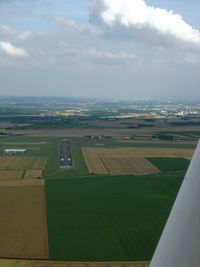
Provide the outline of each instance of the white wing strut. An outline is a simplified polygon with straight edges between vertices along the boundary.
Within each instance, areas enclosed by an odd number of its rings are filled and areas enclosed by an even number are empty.
[[[168,220],[159,242],[151,263],[149,267],[200,267],[200,142],[199,142],[187,172]]]

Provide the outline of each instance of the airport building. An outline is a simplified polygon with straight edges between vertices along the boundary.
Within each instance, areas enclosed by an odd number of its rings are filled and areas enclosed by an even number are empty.
[[[20,149],[16,148],[18,149],[6,149],[5,148],[4,153],[9,154],[23,154],[28,151],[25,149]]]

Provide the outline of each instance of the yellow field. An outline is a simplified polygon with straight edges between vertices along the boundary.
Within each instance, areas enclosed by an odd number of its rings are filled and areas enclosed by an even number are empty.
[[[25,172],[18,170],[0,170],[0,180],[9,180],[20,179],[23,177],[23,173]]]
[[[46,164],[47,160],[45,157],[23,157],[10,156],[6,157],[0,157],[0,180],[12,180],[25,179],[29,179],[42,178],[42,174]]]
[[[98,151],[94,150],[91,151],[89,148],[82,148],[82,151],[84,159],[88,168],[88,170],[90,173],[99,174],[107,174],[109,173],[101,159],[98,153]]]
[[[18,170],[37,169],[44,169],[46,162],[46,158],[42,157],[36,158],[38,157],[19,157],[12,156],[8,157],[0,157],[0,170]]]
[[[102,160],[107,167],[111,175],[128,175],[132,174],[137,175],[142,175],[154,173],[159,173],[160,171],[153,165],[150,162],[143,158],[139,158],[127,157],[126,156],[122,157],[114,157],[104,156],[103,155]]]
[[[1,181],[0,184],[0,255],[4,258],[20,258],[43,259],[48,259],[48,244],[47,231],[46,212],[45,193],[43,183],[30,183],[28,182],[24,183],[25,180],[20,180],[16,181]]]
[[[87,167],[90,173],[99,174],[108,174],[115,175],[130,174],[139,175],[155,173],[161,172],[155,166],[145,159],[147,157],[174,157],[191,158],[193,154],[194,150],[192,149],[162,148],[123,148],[107,149],[103,148],[83,147],[82,151]]]
[[[45,180],[43,179],[22,179],[20,180],[0,180],[0,187],[22,187],[26,186],[24,187],[31,186],[44,186],[45,184]]]
[[[149,267],[149,262],[62,262],[38,261],[30,261],[10,260],[0,260],[0,267]]]
[[[39,169],[41,170],[27,170],[24,176],[24,179],[29,179],[42,178],[42,174],[43,170]]]

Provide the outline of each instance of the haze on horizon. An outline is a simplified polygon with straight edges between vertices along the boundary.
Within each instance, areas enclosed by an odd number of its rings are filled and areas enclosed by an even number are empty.
[[[0,95],[29,96],[63,96],[135,99],[200,99],[200,0],[183,1],[177,0],[80,0],[73,1],[58,0],[0,0]]]

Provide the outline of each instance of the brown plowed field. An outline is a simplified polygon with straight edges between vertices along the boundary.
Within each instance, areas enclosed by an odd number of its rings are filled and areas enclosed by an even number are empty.
[[[46,213],[45,193],[44,189],[43,182],[33,183],[25,183],[20,181],[1,181],[0,184],[0,256],[4,258],[23,258],[48,259],[48,247]]]
[[[128,174],[141,175],[145,174],[158,173],[160,172],[155,166],[145,159],[147,157],[172,157],[191,158],[193,154],[194,150],[192,149],[165,148],[123,148],[107,149],[103,148],[83,147],[82,150],[85,161],[87,166],[90,173],[101,174],[109,174],[113,175]]]
[[[43,261],[28,261],[12,260],[14,261],[8,260],[0,260],[0,267],[149,267],[149,262],[61,262]]]

